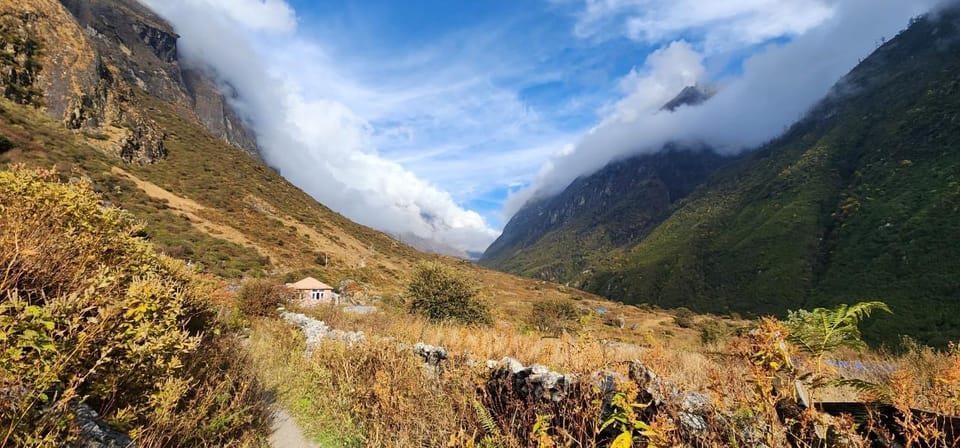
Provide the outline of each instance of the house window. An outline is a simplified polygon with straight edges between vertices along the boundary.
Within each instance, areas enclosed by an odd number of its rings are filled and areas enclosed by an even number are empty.
[[[320,300],[322,297],[322,291],[320,290],[312,290],[311,293],[311,299],[314,300]]]

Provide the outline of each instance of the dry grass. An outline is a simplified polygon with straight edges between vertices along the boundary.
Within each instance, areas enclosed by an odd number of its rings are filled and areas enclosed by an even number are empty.
[[[263,392],[233,338],[222,331],[208,298],[218,280],[194,272],[180,262],[159,254],[139,236],[140,227],[126,212],[105,206],[82,180],[69,185],[52,182],[50,175],[17,169],[0,173],[0,396],[0,446],[55,446],[76,443],[80,431],[75,416],[78,403],[86,403],[112,425],[130,433],[141,447],[180,445],[258,445],[265,421]]]
[[[627,376],[627,361],[640,359],[666,378],[688,387],[704,386],[702,390],[719,402],[723,400],[711,390],[727,389],[732,377],[747,371],[712,361],[701,354],[673,350],[660,343],[611,345],[592,336],[589,332],[544,338],[537,332],[520,330],[514,325],[502,321],[490,327],[470,327],[433,323],[415,316],[392,312],[360,316],[348,314],[335,307],[322,307],[307,311],[337,328],[363,331],[376,342],[351,347],[331,341],[317,349],[312,359],[303,359],[303,341],[296,330],[261,321],[252,330],[254,358],[267,360],[261,369],[269,374],[267,382],[283,390],[284,401],[319,440],[334,446],[446,446],[451,439],[459,444],[478,443],[491,435],[476,407],[481,402],[499,426],[499,446],[531,446],[529,436],[538,415],[548,413],[554,417],[553,424],[578,437],[583,446],[603,446],[607,436],[598,431],[601,397],[587,381],[560,407],[508,400],[484,392],[488,374],[484,361],[510,356],[528,365],[538,363],[564,373],[575,373],[586,379],[599,370]],[[442,346],[451,351],[452,361],[440,381],[425,374],[421,361],[406,351],[397,351],[397,344],[410,344],[420,341]],[[280,355],[276,347],[285,347]]]
[[[685,348],[644,336],[617,344],[599,339],[588,324],[583,330],[551,338],[501,318],[491,327],[470,327],[434,323],[389,307],[378,315],[351,315],[336,307],[320,307],[305,311],[341,330],[362,330],[374,341],[351,347],[332,341],[321,346],[311,359],[303,359],[303,341],[297,330],[262,321],[252,329],[258,345],[256,351],[273,363],[262,370],[273,373],[272,383],[285,388],[284,402],[293,408],[298,418],[333,446],[609,446],[615,434],[597,429],[611,410],[600,405],[610,399],[595,389],[590,379],[600,370],[617,376],[627,401],[648,405],[643,390],[634,390],[627,378],[628,362],[637,360],[680,389],[703,393],[713,405],[708,434],[694,440],[677,424],[680,410],[677,404],[667,404],[654,411],[638,408],[633,418],[653,426],[647,436],[637,436],[637,446],[711,446],[752,446],[761,442],[771,446],[825,447],[817,428],[831,428],[830,446],[869,446],[852,420],[827,416],[811,411],[784,414],[783,403],[794,400],[792,385],[795,379],[812,370],[812,361],[785,342],[786,328],[773,318],[749,324],[757,330],[731,333],[705,344],[691,339]],[[853,360],[855,354],[869,366],[894,366],[890,369],[857,370],[861,378],[875,380],[878,390],[890,390],[898,399],[892,403],[901,409],[916,408],[956,414],[960,409],[960,353],[916,347],[898,355],[873,352],[836,354]],[[585,380],[561,403],[501,396],[484,362],[510,355],[527,365],[539,363],[563,373],[575,373]],[[451,359],[441,379],[425,374],[419,359],[396,346],[418,341],[443,346],[451,352]],[[898,436],[915,442],[932,440],[936,433],[931,421],[902,421]],[[847,400],[876,398],[855,390],[811,385],[816,399],[841,398]],[[817,383],[850,375],[850,367],[832,372]],[[662,312],[649,312],[648,319],[663,320]],[[284,347],[282,358],[275,354],[277,345]],[[695,326],[709,319],[700,316]],[[879,426],[864,425],[880,432]]]
[[[200,263],[206,270],[228,278],[267,275],[300,277],[310,275],[333,285],[348,277],[363,284],[371,296],[390,297],[402,293],[413,267],[421,261],[437,260],[480,282],[481,297],[496,303],[503,314],[525,313],[533,301],[544,299],[567,299],[594,306],[610,306],[595,296],[565,287],[491,271],[457,259],[421,253],[387,235],[352,222],[313,200],[263,163],[209,135],[203,127],[178,115],[174,108],[144,95],[138,98],[167,133],[168,159],[146,166],[124,165],[110,153],[110,142],[68,130],[41,111],[0,100],[0,133],[13,143],[13,149],[0,155],[0,166],[18,163],[40,168],[54,167],[63,179],[86,175],[110,202],[132,212],[146,223],[146,232],[156,244],[175,257]],[[649,328],[656,333],[664,328]]]

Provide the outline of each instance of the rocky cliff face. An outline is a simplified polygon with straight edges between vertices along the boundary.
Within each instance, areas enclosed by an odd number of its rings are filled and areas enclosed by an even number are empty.
[[[29,2],[0,0],[0,48],[4,49],[0,63],[0,78],[5,86],[5,96],[16,101],[41,106],[71,129],[95,130],[111,141],[118,156],[127,162],[148,163],[165,157],[164,133],[136,98],[141,92],[173,104],[184,116],[191,116],[217,136],[252,153],[256,152],[255,138],[229,106],[215,84],[200,73],[181,66],[177,56],[177,36],[170,25],[134,0],[33,0]]]
[[[124,80],[155,96],[180,106],[185,112],[193,115],[214,135],[252,153],[257,150],[255,137],[242,120],[232,109],[222,91],[205,73],[181,62],[177,53],[177,41],[179,37],[168,23],[134,0],[60,0],[83,27],[93,36],[94,45],[110,62]]]

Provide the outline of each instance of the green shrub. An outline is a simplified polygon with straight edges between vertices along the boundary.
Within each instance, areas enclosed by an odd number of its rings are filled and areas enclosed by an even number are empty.
[[[492,321],[489,309],[486,304],[477,298],[477,288],[472,281],[462,278],[456,270],[437,262],[426,262],[418,265],[407,287],[407,292],[411,299],[409,309],[411,313],[422,315],[433,321],[453,321],[465,324],[488,324]]]
[[[237,296],[237,305],[244,314],[250,316],[272,316],[276,314],[277,308],[285,305],[291,302],[294,297],[294,292],[278,281],[266,279],[249,279],[242,284]]]
[[[674,321],[679,327],[684,328],[693,328],[695,324],[695,314],[689,309],[685,307],[680,307],[675,310]]]
[[[528,319],[528,324],[532,327],[542,332],[556,335],[561,334],[566,331],[573,331],[580,328],[580,324],[579,319],[581,314],[575,304],[568,300],[557,299],[559,300],[547,300],[534,303],[532,312]]]
[[[696,324],[696,327],[699,329],[701,341],[704,345],[715,343],[725,339],[729,337],[733,334],[733,330],[730,325],[716,318],[707,318]]]
[[[265,424],[260,386],[232,355],[232,339],[215,335],[217,326],[208,298],[216,280],[199,275],[180,262],[157,253],[151,245],[136,235],[142,230],[132,216],[118,209],[105,207],[87,183],[63,184],[50,182],[45,174],[16,168],[0,172],[0,321],[0,390],[6,394],[0,405],[0,446],[71,445],[77,434],[74,411],[80,399],[99,412],[104,419],[131,433],[141,447],[163,445],[162,438],[197,445],[223,445],[227,441],[254,436]],[[224,362],[215,364],[207,361],[219,358]]]
[[[812,311],[803,310],[791,311],[785,324],[790,331],[789,340],[816,359],[818,373],[823,373],[823,360],[825,355],[843,347],[859,349],[866,347],[858,324],[876,310],[884,311],[892,314],[891,310],[884,302],[874,301],[872,302],[862,302],[851,305],[841,304],[832,309],[817,308]]]

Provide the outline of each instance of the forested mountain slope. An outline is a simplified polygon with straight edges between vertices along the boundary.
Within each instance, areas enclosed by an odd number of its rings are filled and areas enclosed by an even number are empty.
[[[688,194],[724,163],[724,159],[706,148],[689,149],[669,148],[657,153],[639,156],[613,163],[596,173],[577,179],[559,195],[535,200],[525,205],[507,224],[502,235],[487,249],[480,261],[484,265],[532,277],[556,281],[568,281],[600,263],[611,250],[635,245],[669,215],[674,204]]]
[[[785,313],[788,309],[862,300],[883,300],[892,305],[896,316],[873,319],[865,332],[873,340],[892,340],[905,333],[937,345],[960,336],[960,315],[948,311],[960,303],[960,154],[960,14],[955,9],[913,21],[908,29],[886,43],[839,82],[832,93],[784,135],[718,171],[690,195],[672,206],[667,218],[636,244],[599,254],[580,253],[573,255],[590,260],[579,272],[566,271],[556,279],[575,283],[609,298],[674,307],[683,305],[702,312]],[[502,260],[490,265],[531,276],[540,268],[536,263],[525,263],[522,254],[517,265]],[[555,251],[538,255],[540,259],[567,256]]]

